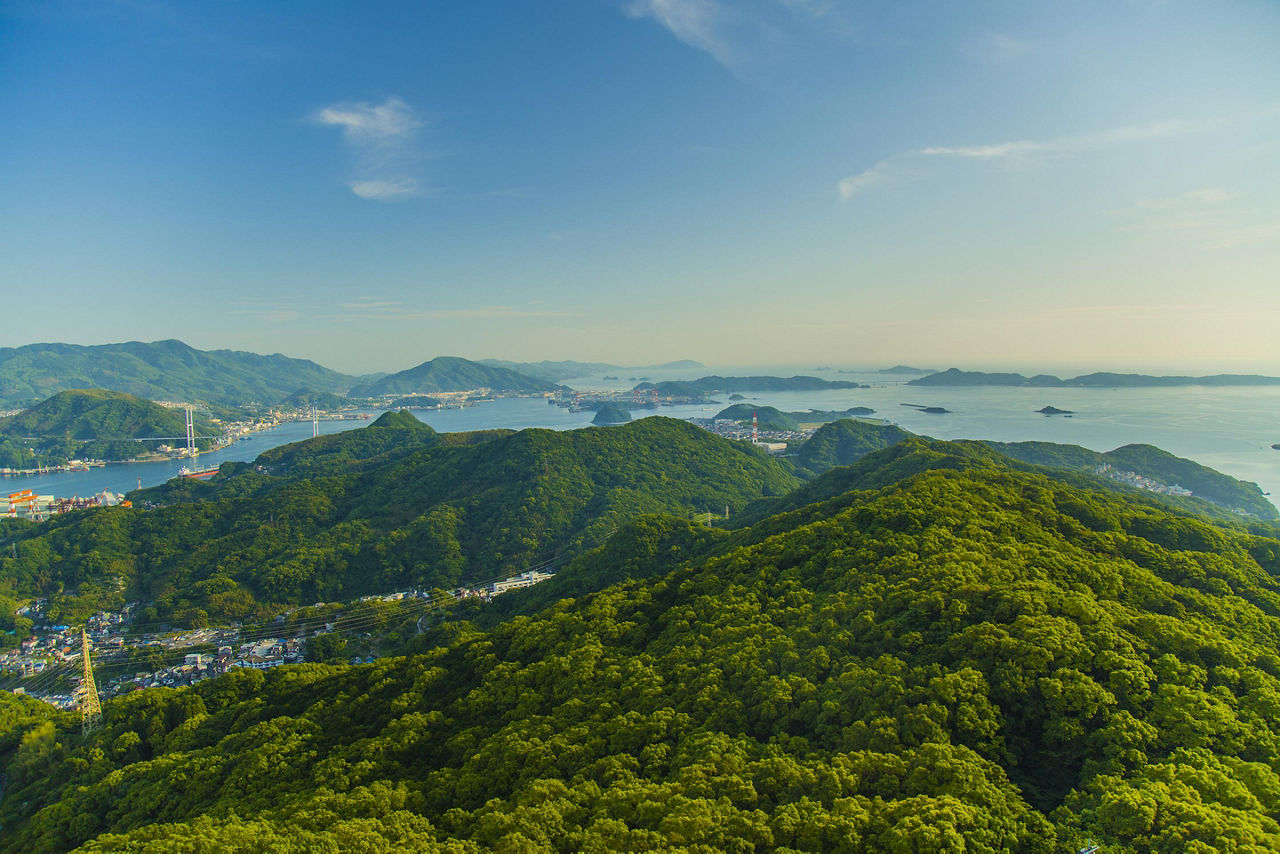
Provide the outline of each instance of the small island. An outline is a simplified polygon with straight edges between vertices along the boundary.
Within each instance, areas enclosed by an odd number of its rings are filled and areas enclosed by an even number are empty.
[[[632,415],[628,409],[613,403],[605,403],[599,407],[592,421],[592,425],[610,425],[626,423],[632,421]]]
[[[951,414],[951,411],[939,406],[929,406],[906,403],[899,404],[906,407],[914,408],[926,414]]]
[[[1074,411],[1068,410],[1062,410],[1050,405],[1044,407],[1035,411],[1046,416],[1059,415],[1071,415],[1075,414]]]
[[[1280,443],[1275,443],[1271,445],[1272,449],[1279,450],[1280,450]]]

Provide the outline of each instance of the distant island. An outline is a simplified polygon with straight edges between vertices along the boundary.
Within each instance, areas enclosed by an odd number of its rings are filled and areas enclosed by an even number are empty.
[[[716,414],[713,420],[730,420],[745,424],[751,422],[754,416],[760,429],[772,431],[796,431],[806,424],[831,423],[842,419],[873,414],[875,410],[865,407],[855,407],[842,411],[829,411],[815,410],[784,412],[770,406],[760,406],[739,403],[729,407]]]
[[[1154,376],[1142,374],[1125,374],[1105,372],[1092,373],[1065,380],[1055,376],[1043,374],[1028,377],[1018,373],[998,373],[963,371],[953,368],[948,370],[911,380],[906,384],[925,386],[997,386],[1014,387],[1085,388],[1168,387],[1195,385],[1214,387],[1280,385],[1280,377],[1226,374],[1199,377],[1181,376]]]
[[[488,388],[496,392],[529,393],[556,391],[561,387],[554,382],[530,376],[507,368],[497,367],[457,357],[442,356],[423,363],[415,367],[385,376],[373,382],[356,385],[349,393],[352,398],[372,398],[393,395],[429,394],[454,391],[466,391],[479,388]]]
[[[883,375],[923,375],[937,373],[931,369],[922,369],[910,366],[898,364],[893,367],[879,370],[876,373]]]
[[[675,397],[696,400],[702,400],[714,394],[749,391],[808,391],[834,389],[849,389],[866,388],[867,386],[852,381],[828,380],[804,375],[787,378],[768,376],[727,377],[710,376],[688,381],[643,382],[635,386],[634,391],[656,391],[660,397]]]
[[[703,369],[705,366],[695,360],[679,360],[656,365],[643,365],[623,366],[611,363],[577,361],[573,360],[526,362],[491,359],[479,359],[479,364],[491,367],[507,369],[528,376],[555,383],[559,383],[569,379],[585,377],[598,374],[609,374],[602,379],[615,381],[619,378],[614,373],[624,371],[689,370]]]
[[[1047,416],[1058,415],[1071,415],[1075,414],[1074,411],[1060,409],[1050,405],[1048,405],[1036,411]]]
[[[951,411],[939,406],[930,406],[907,403],[901,403],[900,405],[905,407],[914,408],[922,412],[929,414],[950,414]]]
[[[611,403],[605,403],[599,407],[592,421],[592,425],[610,425],[627,423],[633,419],[629,410],[617,404]]]

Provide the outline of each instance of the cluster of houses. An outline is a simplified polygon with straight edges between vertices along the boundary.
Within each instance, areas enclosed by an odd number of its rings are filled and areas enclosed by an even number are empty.
[[[1165,494],[1179,496],[1192,496],[1192,491],[1176,484],[1172,485],[1167,485],[1135,472],[1115,469],[1110,463],[1104,463],[1094,470],[1096,474],[1145,490],[1160,494]]]
[[[817,428],[794,430],[778,430],[754,429],[749,424],[729,419],[689,418],[690,422],[724,438],[742,441],[750,441],[758,447],[771,454],[785,453],[789,444],[799,444],[811,437]]]
[[[121,665],[131,651],[153,649],[162,659],[173,662],[155,670],[125,673],[97,682],[101,697],[106,698],[153,686],[180,687],[225,673],[235,668],[266,669],[305,660],[307,637],[336,630],[333,621],[290,636],[283,623],[270,633],[279,635],[239,643],[241,630],[237,627],[199,629],[182,632],[127,634],[144,603],[133,602],[116,612],[97,612],[85,622],[96,672],[106,665]],[[0,652],[0,672],[18,678],[13,690],[30,694],[60,707],[73,708],[77,702],[74,689],[78,687],[82,653],[80,629],[51,623],[46,614],[48,600],[40,599],[19,608],[17,613],[33,621],[33,634],[20,642],[18,648]],[[486,600],[509,591],[531,586],[553,577],[551,572],[531,570],[482,586],[452,590],[454,598],[477,598]],[[412,591],[362,597],[361,601],[431,600],[429,592]],[[216,648],[216,652],[181,652],[195,647]],[[369,663],[373,657],[353,658],[352,663]],[[61,671],[62,677],[49,679],[53,669]],[[72,693],[60,691],[69,683]]]
[[[201,653],[185,654],[183,663],[167,667],[151,672],[139,672],[114,678],[100,686],[101,697],[107,698],[118,694],[155,686],[180,687],[225,673],[235,668],[267,669],[285,664],[301,662],[305,654],[305,639],[280,637],[245,643],[236,648],[228,645],[220,646],[215,654]]]

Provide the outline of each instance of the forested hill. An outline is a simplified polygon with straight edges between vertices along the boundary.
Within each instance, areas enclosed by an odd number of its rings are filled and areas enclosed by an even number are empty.
[[[104,730],[82,742],[74,715],[43,723],[22,698],[3,698],[7,783],[0,821],[8,851],[84,850],[526,850],[1077,851],[1092,840],[1103,852],[1280,850],[1280,542],[1010,468],[995,455],[913,439],[865,458],[865,486],[727,535],[698,538],[685,521],[621,530],[607,563],[626,566],[627,551],[670,568],[483,630],[455,620],[430,631],[417,655],[356,667],[301,666],[239,672],[183,690],[151,690],[106,703]]]
[[[966,441],[950,444],[949,456],[968,454],[989,462],[991,456],[976,450],[978,446],[998,452],[1002,456],[1022,463],[1078,473],[1067,477],[1074,483],[1089,481],[1095,487],[1136,491],[1143,484],[1142,494],[1174,507],[1227,519],[1279,520],[1280,513],[1255,483],[1243,481],[1149,445],[1127,445],[1104,453],[1073,445],[1042,442],[1005,443],[990,441]],[[862,420],[843,419],[825,424],[800,445],[794,461],[797,471],[808,477],[821,475],[835,467],[853,465],[873,451],[884,449],[915,435],[894,425],[880,424]],[[814,496],[850,488],[859,471],[843,471],[788,498],[791,503],[814,500]],[[1192,496],[1185,497],[1170,491],[1176,485],[1191,491]],[[1148,480],[1138,482],[1134,474]],[[958,457],[952,464],[961,465]]]
[[[369,427],[275,449],[250,464],[225,464],[218,478],[206,484],[187,481],[132,494],[136,505],[163,505],[145,512],[124,509],[69,515],[15,531],[15,544],[0,551],[0,582],[22,596],[51,596],[51,613],[60,621],[73,622],[100,608],[137,599],[154,601],[155,617],[189,623],[218,622],[277,612],[282,606],[335,600],[412,587],[445,587],[503,576],[598,545],[618,526],[643,513],[735,512],[763,495],[788,493],[799,482],[782,463],[753,448],[725,440],[687,423],[654,417],[617,427],[558,432],[543,430],[439,435],[407,413],[390,413]]]
[[[127,460],[153,453],[161,441],[139,442],[134,440],[155,437],[168,438],[171,445],[184,445],[186,432],[185,414],[129,394],[98,389],[64,391],[16,415],[0,419],[0,466],[16,468],[29,467],[38,462],[43,465],[60,465],[71,459],[94,459]],[[195,417],[196,434],[207,437],[220,435],[223,431],[201,414]],[[212,439],[196,440],[201,449],[213,445]]]
[[[454,357],[441,356],[423,363],[415,367],[385,376],[371,383],[360,384],[351,390],[351,397],[377,397],[394,395],[425,394],[486,388],[507,392],[537,392],[554,391],[560,387],[554,382],[526,375],[513,370]]]
[[[1110,467],[1103,475],[1111,477],[1123,477],[1128,473],[1136,473],[1167,487],[1180,486],[1191,491],[1194,496],[1210,502],[1232,513],[1241,513],[1264,520],[1280,520],[1280,513],[1255,483],[1240,480],[1150,445],[1140,444],[1126,445],[1108,452],[1096,452],[1079,446],[1042,442],[1005,443],[985,441],[985,445],[1011,458],[1038,465],[1093,472],[1103,467]]]
[[[125,392],[152,400],[201,401],[233,406],[253,402],[271,404],[304,387],[320,391],[345,392],[355,379],[310,362],[277,354],[267,356],[232,350],[200,351],[174,339],[149,343],[135,342],[90,346],[63,344],[33,344],[15,348],[0,348],[0,407],[25,407],[65,389],[100,388]]]

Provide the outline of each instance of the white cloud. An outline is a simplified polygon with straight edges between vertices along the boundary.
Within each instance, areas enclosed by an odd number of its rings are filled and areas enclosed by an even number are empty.
[[[891,160],[885,160],[860,173],[846,177],[838,183],[838,190],[841,198],[847,200],[868,189],[875,187],[901,183],[902,175]]]
[[[398,97],[389,97],[381,104],[360,103],[336,105],[324,108],[316,113],[316,119],[320,124],[342,126],[346,138],[356,145],[384,144],[411,135],[421,124],[407,104]]]
[[[348,184],[353,193],[361,198],[386,201],[419,194],[420,190],[417,182],[409,177],[392,180],[363,180],[353,181]]]
[[[626,10],[628,15],[635,19],[648,18],[660,23],[682,42],[707,53],[726,66],[733,65],[733,57],[719,30],[724,16],[723,10],[712,0],[632,0]]]
[[[932,147],[921,149],[918,153],[925,156],[934,156],[957,157],[987,159],[1023,155],[1046,150],[1046,144],[1029,141],[1013,141],[1000,143],[974,146],[948,147]]]
[[[400,98],[392,96],[379,103],[351,102],[332,105],[317,111],[311,118],[318,124],[342,128],[344,140],[353,153],[356,176],[346,184],[360,198],[381,201],[390,201],[420,195],[420,182],[416,173],[419,156],[417,145],[418,130],[424,124],[413,109]]]
[[[902,183],[906,176],[905,165],[937,158],[951,158],[993,161],[1012,160],[1025,160],[1037,157],[1063,156],[1125,144],[1179,135],[1207,128],[1211,125],[1172,121],[1146,125],[1122,126],[1101,131],[1044,140],[1017,140],[966,146],[931,146],[897,154],[883,160],[869,169],[842,179],[837,184],[837,190],[842,199],[847,200],[869,188]]]

